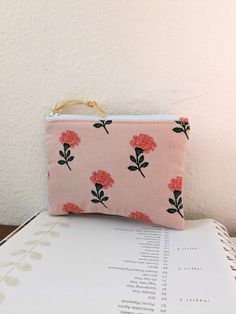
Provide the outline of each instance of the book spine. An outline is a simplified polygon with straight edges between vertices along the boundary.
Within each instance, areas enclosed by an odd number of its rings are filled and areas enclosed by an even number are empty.
[[[220,241],[222,245],[223,250],[225,251],[227,260],[228,260],[229,266],[233,273],[234,279],[236,282],[236,250],[231,240],[227,230],[222,224],[217,221],[214,220],[214,222]]]
[[[2,246],[4,244],[13,236],[19,231],[23,228],[28,224],[41,213],[39,212],[38,212],[31,217],[25,222],[16,229],[6,237],[2,240],[0,242],[0,246]]]

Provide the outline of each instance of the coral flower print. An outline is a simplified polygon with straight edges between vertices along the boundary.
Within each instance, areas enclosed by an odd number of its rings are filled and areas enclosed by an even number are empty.
[[[190,129],[190,126],[188,120],[188,118],[180,118],[180,120],[179,121],[175,121],[179,126],[180,127],[176,127],[172,129],[174,132],[179,133],[183,132],[187,138],[188,140],[189,138],[187,131],[191,130]]]
[[[176,178],[171,179],[171,181],[168,186],[168,187],[170,190],[171,191],[177,190],[182,192],[182,178],[181,176],[177,176]]]
[[[78,134],[73,131],[69,130],[66,131],[61,133],[61,135],[59,139],[62,144],[66,144],[70,145],[71,148],[73,148],[79,145],[80,141],[80,139],[78,135]]]
[[[169,190],[172,192],[173,192],[174,198],[169,198],[169,203],[174,206],[173,207],[168,209],[167,210],[168,213],[173,214],[177,212],[183,219],[184,217],[180,210],[183,208],[182,197],[181,198],[182,190],[182,177],[180,176],[176,176],[178,177],[173,178],[169,184],[168,185]]]
[[[129,213],[128,217],[136,220],[147,222],[152,223],[152,222],[148,215],[138,211],[133,211]]]
[[[72,203],[68,202],[69,203],[63,204],[63,211],[67,212],[70,213],[68,212],[75,213],[83,213],[83,210],[78,206]]]
[[[70,171],[71,171],[71,168],[69,164],[74,158],[75,157],[71,155],[71,151],[70,148],[74,148],[79,145],[81,140],[80,139],[78,135],[78,134],[73,131],[69,130],[66,131],[61,133],[59,140],[63,145],[63,152],[61,149],[59,152],[60,156],[64,159],[60,159],[58,162],[58,164],[62,165],[66,164]]]
[[[140,134],[138,135],[134,135],[131,141],[130,140],[130,145],[134,148],[138,147],[142,149],[143,149],[144,153],[149,153],[150,151],[154,151],[154,150],[156,147],[157,146],[154,140],[151,136],[144,134]]]
[[[96,185],[95,186],[96,192],[95,190],[91,190],[92,195],[96,198],[92,198],[91,202],[96,203],[101,203],[104,207],[108,208],[107,207],[104,203],[105,202],[110,198],[106,196],[103,190],[103,189],[107,189],[113,185],[114,184],[114,180],[112,178],[110,174],[103,170],[99,170],[93,172],[91,177],[90,178],[91,182]]]
[[[114,182],[110,174],[102,170],[98,170],[96,173],[95,170],[92,174],[92,176],[90,178],[91,182],[95,184],[98,183],[102,185],[104,189],[108,189],[108,187],[111,187]]]
[[[131,171],[135,171],[138,170],[141,174],[144,178],[145,177],[144,172],[143,174],[142,168],[146,168],[149,164],[149,162],[145,162],[144,159],[144,154],[146,154],[152,151],[154,151],[157,146],[157,145],[153,138],[150,136],[146,134],[140,134],[138,135],[134,135],[130,142],[131,148],[132,146],[135,150],[135,156],[131,155],[130,156],[130,160],[136,165],[134,166],[130,166],[127,168]]]

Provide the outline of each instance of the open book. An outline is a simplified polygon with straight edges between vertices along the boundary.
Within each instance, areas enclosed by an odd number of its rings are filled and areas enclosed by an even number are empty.
[[[236,253],[225,228],[219,223],[211,219],[187,221],[186,231],[179,231],[154,226],[122,218],[97,215],[51,217],[44,211],[0,247],[0,313],[7,314],[40,314],[45,313],[62,314],[148,314],[152,313],[183,314],[236,314]]]

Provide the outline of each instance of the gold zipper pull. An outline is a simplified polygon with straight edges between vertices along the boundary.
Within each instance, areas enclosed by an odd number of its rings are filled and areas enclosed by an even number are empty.
[[[91,108],[94,108],[97,112],[99,114],[104,117],[105,116],[107,115],[104,109],[99,106],[97,102],[93,100],[88,100],[75,99],[71,100],[65,101],[56,105],[51,109],[51,113],[52,115],[57,114],[59,114],[61,110],[72,107],[76,105],[85,105]]]

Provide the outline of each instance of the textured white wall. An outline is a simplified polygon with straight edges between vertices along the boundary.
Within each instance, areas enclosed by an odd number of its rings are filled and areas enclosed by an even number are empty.
[[[220,1],[222,0],[119,0],[82,1],[74,0],[60,1],[0,0],[0,100],[1,104],[0,145],[0,223],[19,224],[36,211],[46,209],[47,205],[47,176],[44,143],[44,117],[48,112],[50,106],[61,100],[76,97],[97,99],[110,113],[142,113],[177,114],[189,117],[192,128],[185,169],[185,202],[187,209],[187,218],[214,217],[226,225],[232,233],[236,234],[236,87],[236,25],[235,16],[236,4],[235,0]],[[83,113],[91,112],[83,109]]]

